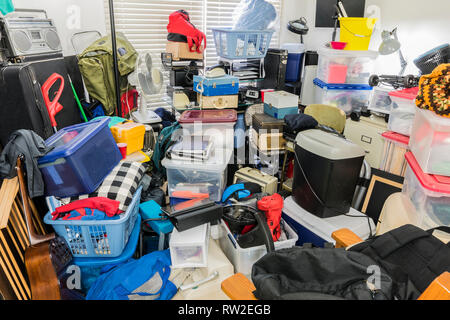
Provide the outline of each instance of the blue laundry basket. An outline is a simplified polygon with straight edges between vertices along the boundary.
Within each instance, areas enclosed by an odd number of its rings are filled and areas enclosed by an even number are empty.
[[[55,199],[46,199],[50,210],[44,218],[44,222],[52,226],[57,234],[65,239],[72,253],[73,257],[116,257],[121,255],[129,239],[139,213],[139,209],[142,187],[139,187],[133,197],[133,199],[126,212],[122,214],[121,218],[117,220],[88,221],[78,220],[71,220],[67,221],[61,220],[52,220],[51,212],[59,205],[54,206]]]
[[[273,30],[267,30],[263,31],[259,30],[233,30],[230,28],[217,28],[212,29],[217,55],[223,58],[232,60],[241,59],[260,59],[265,57],[269,48],[272,36],[274,32]]]

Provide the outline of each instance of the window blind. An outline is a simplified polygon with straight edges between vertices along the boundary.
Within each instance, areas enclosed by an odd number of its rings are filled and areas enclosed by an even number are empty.
[[[161,52],[164,52],[167,40],[167,32],[168,16],[173,12],[177,10],[184,9],[189,13],[191,21],[197,28],[205,32],[207,39],[207,48],[205,52],[205,64],[208,66],[216,64],[218,60],[215,49],[212,28],[221,27],[232,27],[232,18],[233,10],[241,0],[193,0],[189,1],[171,0],[160,1],[150,0],[113,0],[116,32],[123,32],[139,53],[150,52],[159,58]],[[106,28],[110,33],[109,1],[104,0]],[[147,102],[153,106],[158,106],[163,95],[155,95],[151,97],[146,97]],[[284,0],[268,0],[275,6],[280,16],[282,1]],[[271,46],[275,47],[279,45],[279,36],[277,32],[272,36]],[[168,73],[165,73],[166,83],[168,85]],[[160,59],[156,59],[155,64],[161,64]]]

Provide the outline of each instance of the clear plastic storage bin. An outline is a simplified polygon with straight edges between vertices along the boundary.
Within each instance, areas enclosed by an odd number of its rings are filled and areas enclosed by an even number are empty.
[[[191,191],[197,193],[208,193],[212,201],[220,201],[223,192],[226,186],[227,167],[231,160],[233,149],[215,149],[213,153],[207,161],[197,161],[185,160],[187,161],[167,159],[167,157],[163,159],[162,164],[166,169],[167,173],[168,187],[169,195],[171,198],[174,191]]]
[[[386,114],[390,114],[391,108],[393,103],[391,97],[389,96],[389,92],[393,90],[386,88],[378,87],[374,87],[372,93],[368,109],[372,111],[381,113]]]
[[[375,65],[375,61],[378,56],[377,51],[361,51],[339,50],[328,48],[320,48],[318,51],[319,56],[317,74],[317,78],[327,83],[367,84],[370,76],[373,73]]]
[[[360,111],[364,106],[368,106],[371,92],[373,88],[368,85],[359,85],[337,84],[331,84],[325,83],[319,79],[314,79],[315,89],[315,104],[325,104],[337,106],[344,111],[347,115],[355,111]]]
[[[389,96],[390,96],[393,102],[389,118],[388,129],[389,131],[393,131],[407,136],[410,136],[415,115],[416,109],[415,100],[418,93],[418,87],[410,88],[398,91],[393,91],[389,92]]]
[[[208,266],[208,253],[210,233],[210,224],[204,224],[197,227],[181,232],[177,231],[176,229],[172,232],[169,244],[172,264],[172,268],[199,268]]]
[[[408,165],[402,190],[409,198],[415,207],[418,215],[417,219],[419,226],[424,229],[428,229],[440,226],[450,226],[450,177],[431,175],[424,173],[411,151],[405,155]]]
[[[422,169],[425,173],[450,176],[450,118],[447,118],[440,116],[429,110],[417,109],[410,140],[410,147]]]
[[[221,233],[219,241],[220,246],[227,257],[233,265],[236,273],[241,273],[247,276],[251,275],[252,268],[253,264],[267,253],[266,246],[264,245],[245,249],[240,247],[224,221],[222,219],[221,226]],[[286,223],[282,219],[281,223],[286,233],[287,240],[274,242],[275,250],[284,249],[294,247],[298,239],[298,237],[294,230]]]

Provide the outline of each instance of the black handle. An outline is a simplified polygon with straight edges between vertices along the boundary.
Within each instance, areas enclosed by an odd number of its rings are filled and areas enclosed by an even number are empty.
[[[264,235],[266,248],[268,253],[275,251],[273,239],[271,232],[268,226],[266,217],[265,216],[262,212],[257,212],[259,213],[255,214],[255,219],[256,219],[259,226],[261,226],[261,229]]]

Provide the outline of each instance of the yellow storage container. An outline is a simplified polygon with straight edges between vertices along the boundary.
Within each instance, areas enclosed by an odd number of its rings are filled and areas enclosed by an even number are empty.
[[[111,127],[111,130],[116,143],[127,143],[127,156],[135,152],[139,151],[143,149],[145,132],[145,126],[142,124],[136,123],[132,121],[129,121],[124,123],[118,124]]]
[[[368,50],[375,24],[377,20],[376,18],[368,18],[348,17],[343,18],[339,18],[340,26],[340,41],[347,43],[345,50],[350,50],[363,51]]]

